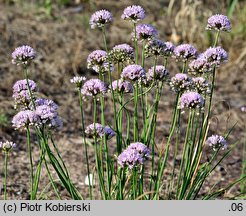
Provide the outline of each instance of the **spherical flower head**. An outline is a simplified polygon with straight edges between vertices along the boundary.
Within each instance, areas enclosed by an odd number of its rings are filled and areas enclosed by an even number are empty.
[[[199,93],[195,92],[185,92],[185,94],[184,92],[180,98],[179,109],[183,109],[187,108],[189,109],[202,108],[204,105],[204,100],[203,98]]]
[[[132,149],[135,150],[145,159],[149,157],[150,157],[150,150],[147,146],[140,142],[134,142],[136,143],[131,143],[128,147],[128,149]]]
[[[217,135],[213,135],[209,137],[208,138],[206,142],[206,144],[212,147],[214,151],[218,150],[218,149],[222,148],[222,150],[227,149],[228,145],[227,142],[223,136]]]
[[[20,80],[16,82],[13,86],[13,97],[15,101],[16,105],[23,105],[28,106],[29,102],[30,104],[31,97],[29,93],[28,87],[26,79],[22,80]],[[28,79],[28,83],[31,91],[34,92],[38,91],[37,90],[37,86],[36,83],[32,80]]]
[[[6,141],[4,142],[0,142],[0,150],[1,148],[3,152],[6,153],[10,152],[13,148],[16,148],[16,143],[10,141]]]
[[[23,46],[18,47],[13,51],[12,56],[12,63],[15,64],[19,65],[20,64],[26,65],[32,60],[36,57],[36,51],[31,47],[27,45],[23,45]]]
[[[14,116],[12,120],[12,124],[15,129],[24,129],[29,126],[34,125],[39,125],[40,123],[40,119],[38,115],[37,115],[35,111],[28,110],[24,110],[19,112]]]
[[[113,69],[112,64],[109,63],[107,58],[108,58],[107,52],[103,50],[96,50],[89,54],[89,55],[87,59],[87,67],[88,69],[92,69],[96,71],[98,73],[103,73],[108,71],[108,70],[112,71]]]
[[[196,77],[192,78],[192,80],[194,82],[192,82],[194,90],[200,94],[210,93],[210,85],[207,80],[202,77]]]
[[[91,17],[90,20],[89,24],[90,24],[92,29],[93,29],[97,28],[95,27],[102,28],[107,24],[111,23],[113,21],[113,17],[111,13],[108,11],[103,9],[103,10],[96,11]]]
[[[143,164],[144,161],[143,158],[136,150],[132,149],[126,149],[119,155],[117,160],[119,165],[122,167],[129,167],[127,168],[131,169],[141,164]]]
[[[121,16],[122,19],[132,21],[133,23],[137,23],[139,21],[144,19],[145,17],[145,11],[141,6],[137,5],[131,5],[133,6],[128,6],[128,7],[124,9],[123,14]]]
[[[51,100],[50,104],[45,103],[47,104],[37,106],[36,109],[35,113],[39,116],[40,120],[40,123],[49,127],[50,128],[55,129],[53,128],[60,129],[63,125],[63,123],[56,110],[57,110],[57,105],[52,101]],[[49,101],[48,99],[47,102]]]
[[[198,54],[197,50],[192,45],[188,44],[182,44],[180,45],[176,47],[175,46],[174,53],[174,57],[177,59],[184,60],[182,61],[187,61],[187,60],[192,58],[196,58]]]
[[[156,65],[156,67],[154,67],[154,66],[149,69],[147,75],[146,74],[147,80],[147,82],[153,82],[151,81],[155,80],[161,81],[168,77],[169,72],[168,71],[164,66],[160,65]]]
[[[205,59],[202,55],[201,57],[196,58],[198,59],[192,60],[189,64],[189,68],[188,70],[190,73],[195,75],[200,74],[206,73],[212,71],[212,69],[211,64],[207,62],[206,57]]]
[[[82,76],[76,76],[71,79],[70,80],[71,83],[75,84],[78,89],[82,89],[81,88],[83,84],[86,80],[86,77]]]
[[[166,56],[167,52],[166,54],[165,48],[166,50],[166,46],[165,42],[162,41],[158,39],[153,39],[149,41],[148,41],[145,46],[144,49],[145,55],[146,57],[155,56]]]
[[[225,31],[227,32],[231,30],[231,23],[227,16],[219,14],[215,14],[217,15],[214,15],[208,18],[208,21],[206,29],[211,30],[221,31]]]
[[[114,131],[108,126],[102,127],[104,126],[98,123],[93,123],[91,124],[90,125],[86,127],[85,132],[87,135],[88,136],[92,137],[95,136],[98,138],[102,138],[105,134],[107,139],[110,139],[116,135]]]
[[[177,73],[173,78],[172,76],[170,83],[171,89],[175,91],[176,92],[183,92],[189,90],[192,85],[192,81],[191,80],[188,76],[188,75],[181,73]]]
[[[150,150],[142,143],[138,142],[136,143],[131,143],[118,157],[118,164],[122,167],[127,167],[130,169],[139,165],[142,165],[146,159],[150,156]]]
[[[109,126],[105,126],[104,128],[104,132],[106,135],[107,139],[110,139],[116,135],[115,131],[110,127]]]
[[[89,79],[91,80],[87,80],[84,84],[81,90],[81,93],[85,96],[93,96],[93,97],[98,95],[99,94],[106,94],[108,89],[106,84],[99,79]]]
[[[211,47],[206,50],[206,51],[201,54],[201,58],[204,58],[207,62],[207,63],[211,65],[211,67],[214,66],[219,67],[221,63],[226,62],[227,62],[228,58],[228,54],[227,53],[224,49],[219,46],[217,47]]]
[[[136,80],[140,81],[147,76],[146,75],[146,74],[144,69],[139,65],[133,64],[134,65],[129,65],[123,69],[122,73],[121,74],[121,78],[126,79],[133,80],[131,81],[136,81]]]
[[[132,61],[134,58],[134,50],[130,45],[126,44],[121,44],[114,46],[112,50],[109,54],[111,59],[115,62],[119,62]]]
[[[39,99],[36,99],[35,104],[36,106],[40,106],[45,105],[49,106],[51,109],[56,110],[59,108],[57,104],[53,101],[48,99],[41,98],[37,98]]]
[[[167,57],[173,55],[173,52],[175,48],[174,44],[170,42],[164,42],[165,46],[163,47],[165,47],[163,51],[163,54],[162,55]]]
[[[112,87],[114,91],[121,93],[132,93],[134,89],[133,85],[128,81],[127,80],[119,79],[120,80],[116,80],[112,82]]]
[[[158,33],[155,27],[149,24],[138,24],[136,27],[136,39],[141,41],[144,40],[148,40],[152,38],[157,36]],[[134,32],[132,34],[133,39],[135,39],[135,29]]]

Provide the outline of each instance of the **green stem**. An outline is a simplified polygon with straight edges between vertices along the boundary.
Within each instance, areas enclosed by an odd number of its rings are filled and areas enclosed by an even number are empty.
[[[30,97],[32,105],[35,111],[36,107],[33,96],[32,91],[30,87],[28,76],[28,73],[27,68],[24,64],[24,71],[25,77],[27,84],[28,90]]]
[[[216,37],[214,42],[213,47],[215,47],[217,45],[220,34],[220,31],[217,31]]]
[[[135,63],[138,64],[138,45],[136,35],[136,23],[134,23],[134,39],[135,53]]]
[[[7,176],[8,162],[8,152],[5,152],[4,167],[4,200],[7,200]]]
[[[159,172],[157,174],[157,180],[155,184],[155,193],[154,197],[155,201],[157,199],[159,195],[159,191],[161,183],[161,181],[166,164],[167,159],[169,151],[170,144],[174,131],[177,119],[178,104],[180,95],[179,92],[176,97],[176,101],[174,110],[172,120],[171,126],[168,139],[166,146],[165,152],[164,154],[164,158],[162,158],[162,154],[160,151],[159,159],[160,165],[160,169],[158,169]]]
[[[30,131],[28,126],[26,127],[27,137],[27,141],[28,153],[29,157],[30,169],[30,187],[31,193],[30,191],[31,199],[33,199],[33,166],[32,153],[32,149],[30,139]]]
[[[92,188],[90,174],[90,170],[88,154],[86,138],[85,133],[84,115],[83,104],[83,103],[81,91],[82,90],[78,89],[79,99],[80,106],[81,120],[81,125],[82,133],[84,148],[84,152],[86,160],[86,164],[87,174],[89,182],[89,192],[90,198],[92,201]]]
[[[96,166],[99,180],[100,186],[100,191],[102,196],[105,201],[106,197],[106,193],[105,191],[104,180],[102,174],[103,170],[101,170],[101,168],[100,163],[103,161],[99,161],[98,156],[98,145],[97,141],[96,126],[97,118],[96,105],[97,107],[96,97],[94,97],[93,100],[93,115],[94,131],[94,140],[95,150],[95,154]]]
[[[138,82],[136,82],[134,90],[134,142],[137,142],[138,140]]]

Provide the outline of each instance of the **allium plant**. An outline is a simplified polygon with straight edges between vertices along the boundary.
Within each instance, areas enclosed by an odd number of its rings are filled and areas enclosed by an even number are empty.
[[[17,113],[12,120],[12,124],[14,128],[26,132],[27,145],[27,149],[30,167],[30,199],[37,199],[37,193],[39,189],[39,184],[42,166],[45,166],[48,177],[58,199],[61,199],[60,193],[51,174],[49,162],[59,177],[62,184],[68,191],[73,199],[81,199],[82,197],[72,183],[65,164],[62,158],[53,138],[53,134],[52,129],[60,129],[63,124],[61,119],[58,114],[58,105],[51,100],[48,99],[36,98],[37,86],[35,82],[29,79],[29,74],[28,67],[31,62],[36,56],[36,51],[28,46],[22,46],[15,49],[15,50],[12,54],[12,62],[23,66],[22,67],[24,72],[24,79],[16,82],[13,87],[13,97],[15,101],[15,108],[17,109]],[[40,152],[40,156],[38,164],[34,167],[33,160],[33,142],[31,138],[31,131],[34,129]],[[78,84],[78,79],[72,80]],[[51,149],[50,143],[53,145]]]
[[[226,141],[231,131],[223,135],[213,135],[207,138],[209,131],[214,90],[216,69],[223,63],[228,61],[228,53],[218,45],[220,33],[231,29],[230,22],[226,16],[216,15],[208,19],[207,30],[215,30],[215,39],[211,47],[199,55],[197,50],[190,44],[182,44],[175,47],[171,42],[166,42],[156,38],[157,30],[149,24],[137,24],[145,18],[145,11],[141,6],[133,5],[125,8],[121,18],[131,22],[133,34],[133,45],[125,43],[117,45],[110,49],[107,42],[106,25],[113,23],[112,14],[106,10],[97,11],[91,16],[90,23],[91,27],[101,29],[104,50],[95,50],[87,57],[87,67],[98,72],[98,78],[90,79],[77,76],[70,80],[78,94],[81,118],[81,130],[84,152],[80,157],[85,157],[86,163],[81,165],[86,168],[87,173],[86,177],[90,199],[95,199],[94,193],[97,189],[101,199],[209,199],[218,197],[227,189],[245,180],[245,175],[228,186],[217,191],[213,189],[204,196],[200,191],[208,177],[227,156],[235,145]],[[36,52],[27,45],[16,49],[12,55],[13,62],[22,66],[24,73],[24,80],[18,81],[14,86],[13,96],[17,105],[17,113],[13,118],[12,122],[15,129],[21,129],[27,133],[27,143],[30,168],[30,199],[36,199],[39,186],[41,167],[45,166],[48,177],[58,199],[62,199],[59,189],[55,183],[50,168],[55,171],[62,185],[68,192],[72,199],[82,199],[82,196],[71,180],[69,172],[53,138],[54,129],[58,129],[63,125],[58,113],[58,106],[54,101],[36,97],[37,86],[29,77],[28,65],[35,58]],[[156,136],[159,105],[167,96],[169,92],[164,92],[166,86],[170,86],[174,97],[173,112],[169,127],[165,133],[164,141],[160,143]],[[38,165],[34,166],[33,162],[31,133],[35,134],[40,153]],[[171,56],[183,64],[181,71],[170,71],[168,63]],[[91,124],[86,127],[85,119],[87,103],[93,101]],[[95,165],[89,161],[88,151],[91,147],[95,155]],[[166,176],[167,160],[173,159],[171,170],[171,175]],[[106,112],[111,105],[113,109],[112,118],[105,118]],[[1,149],[11,149],[11,145],[0,143]],[[204,150],[207,145],[212,147],[211,153],[207,155]],[[151,62],[151,68],[146,70],[145,60]],[[109,145],[114,147],[114,152],[109,151]],[[91,136],[93,145],[88,145]],[[169,72],[174,75],[168,80]],[[202,157],[209,159],[203,163]],[[141,58],[138,49],[142,49]],[[169,148],[174,145],[174,152]],[[181,155],[179,164],[177,156]],[[112,73],[116,79],[112,81]],[[89,97],[93,100],[84,100]]]
[[[4,192],[4,200],[8,199],[7,198],[7,178],[8,164],[8,160],[10,152],[15,148],[16,148],[16,144],[14,142],[10,141],[7,140],[7,141],[0,142],[0,149],[4,155],[4,180],[3,184]]]

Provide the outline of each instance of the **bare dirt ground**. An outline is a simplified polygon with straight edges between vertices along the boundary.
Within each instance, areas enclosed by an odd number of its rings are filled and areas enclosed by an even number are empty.
[[[91,30],[88,23],[90,14],[99,9],[106,8],[114,14],[115,21],[109,28],[108,38],[110,47],[123,42],[130,43],[131,26],[119,18],[125,6],[136,3],[141,5],[147,10],[147,17],[144,23],[151,23],[156,26],[160,33],[160,38],[164,40],[171,40],[177,43],[192,43],[201,52],[209,46],[210,39],[209,34],[205,32],[206,20],[212,13],[226,13],[226,0],[218,5],[212,1],[205,1],[183,5],[176,3],[170,8],[169,1],[90,1],[86,3],[73,4],[59,7],[54,6],[53,12],[49,16],[44,9],[33,4],[13,4],[7,5],[0,1],[0,113],[1,117],[0,132],[0,140],[4,138],[14,140],[18,145],[17,149],[12,153],[9,164],[9,175],[8,184],[9,198],[16,199],[28,199],[28,161],[25,140],[25,133],[16,131],[11,127],[11,119],[15,113],[12,96],[12,85],[23,76],[19,67],[11,64],[11,54],[15,47],[25,44],[32,46],[38,53],[38,57],[32,66],[30,77],[38,83],[40,96],[50,98],[60,105],[59,112],[64,121],[63,130],[56,133],[55,137],[69,170],[73,180],[86,197],[87,188],[84,184],[84,179],[86,175],[82,141],[80,135],[79,104],[73,87],[70,83],[70,79],[75,75],[96,76],[94,72],[86,70],[86,59],[88,54],[95,49],[103,49],[103,45],[100,32],[96,30]],[[213,184],[218,183],[218,188],[226,185],[230,182],[239,178],[242,165],[242,151],[246,114],[240,112],[240,107],[246,104],[246,78],[245,74],[246,64],[246,31],[245,22],[240,15],[246,10],[246,5],[241,0],[232,17],[233,32],[223,34],[220,43],[229,54],[229,62],[221,67],[217,74],[216,91],[214,99],[213,114],[209,134],[216,133],[222,134],[236,122],[238,122],[228,141],[231,144],[239,141],[238,145],[204,186],[202,193],[206,193]],[[157,141],[160,145],[163,137],[167,136],[173,102],[173,95],[167,87],[160,104],[158,119]],[[180,67],[172,59],[169,68],[171,76],[177,73]],[[91,123],[91,105],[88,101],[86,112],[87,123]],[[237,187],[226,193],[224,198],[230,198],[239,192]],[[107,111],[107,121],[112,122],[112,112],[109,99]],[[45,188],[48,180],[44,173],[41,180],[41,190]],[[2,169],[3,163],[0,163],[0,185],[2,185],[3,176]],[[54,194],[45,193],[45,199],[55,199]],[[34,142],[34,157],[38,158],[38,149]],[[115,147],[114,139],[110,143],[112,153]],[[93,150],[90,154],[90,162],[94,163]],[[207,150],[204,159],[210,155],[211,151]],[[69,198],[64,190],[63,198]],[[151,60],[146,64],[151,67]]]

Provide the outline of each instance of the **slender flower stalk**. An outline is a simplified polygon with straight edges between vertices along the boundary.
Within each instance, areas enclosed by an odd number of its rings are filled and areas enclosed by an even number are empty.
[[[114,116],[114,121],[115,119],[114,125],[116,129],[117,149],[118,153],[119,151],[120,153],[122,146],[120,142],[120,139],[118,125],[118,121],[117,117],[116,108],[115,93],[112,86],[112,77],[111,72],[109,67],[108,74],[111,91],[113,104]],[[110,197],[111,191],[111,183],[112,175],[111,164],[110,160],[111,161],[108,151],[108,147],[106,137],[104,137],[105,156],[106,160],[106,167],[107,179],[108,193]],[[109,65],[111,64],[112,60],[113,59],[110,59],[107,42],[106,31],[105,27],[103,27],[102,30],[105,49],[109,57],[108,59]],[[102,111],[104,114],[104,107],[101,108],[103,109]]]
[[[98,148],[97,135],[96,125],[97,117],[97,113],[96,109],[97,105],[96,97],[94,97],[93,100],[93,112],[94,130],[94,136],[95,153],[96,165],[98,176],[100,188],[101,196],[102,194],[103,199],[107,199],[106,194],[104,182],[103,175],[103,170],[101,170],[101,165],[99,164],[103,162],[101,161],[100,161],[98,156],[99,152]]]
[[[4,200],[7,200],[7,177],[8,163],[8,153],[7,151],[4,155]]]
[[[92,199],[93,198],[92,193],[92,185],[90,175],[90,170],[88,154],[87,145],[85,134],[85,130],[84,117],[83,100],[82,99],[81,89],[79,88],[78,87],[79,102],[80,106],[81,120],[81,124],[82,134],[84,146],[84,150],[86,161],[87,176],[89,176],[88,181],[89,179],[89,191],[90,199]]]
[[[30,134],[30,130],[28,125],[26,128],[27,140],[28,154],[30,166],[30,187],[31,193],[30,191],[31,197],[31,199],[35,198],[33,196],[33,185],[34,177],[33,168],[34,170],[33,166],[32,151],[31,143]]]

